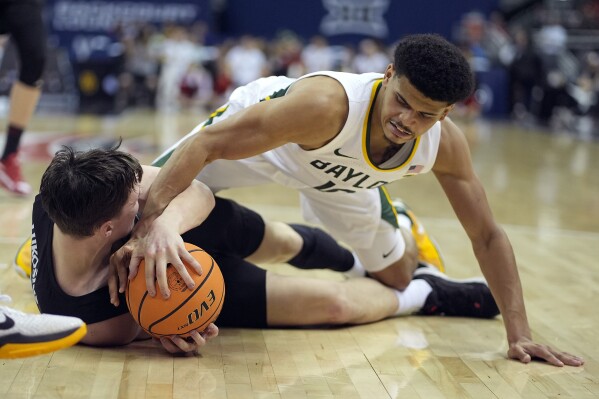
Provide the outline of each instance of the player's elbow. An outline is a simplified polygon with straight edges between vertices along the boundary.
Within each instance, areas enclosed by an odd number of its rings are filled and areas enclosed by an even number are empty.
[[[494,224],[491,226],[481,231],[476,234],[468,234],[471,238],[472,246],[475,253],[484,252],[490,250],[496,243],[507,239],[505,232],[498,224]]]
[[[85,345],[97,347],[101,347],[124,346],[134,341],[137,337],[137,332],[132,331],[128,332],[121,331],[117,333],[116,331],[97,331],[91,324],[88,328],[88,332],[85,337],[80,342]]]
[[[126,345],[136,340],[142,331],[138,324],[134,321],[130,313],[126,313],[101,322],[88,324],[86,336],[81,341],[82,344],[99,347],[118,346]]]
[[[213,193],[208,186],[203,183],[196,180],[192,180],[191,186],[197,193],[197,197],[201,199],[201,201],[204,206],[208,215],[212,211],[215,205],[215,198]]]

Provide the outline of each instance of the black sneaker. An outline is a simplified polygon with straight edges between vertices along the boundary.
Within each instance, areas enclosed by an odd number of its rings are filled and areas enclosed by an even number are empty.
[[[462,317],[485,318],[492,318],[496,316],[500,313],[496,303],[487,284],[483,278],[476,278],[464,280],[451,279],[437,269],[431,266],[417,267],[413,279],[423,279],[431,285],[432,291],[427,298],[423,307],[416,315],[433,315]]]

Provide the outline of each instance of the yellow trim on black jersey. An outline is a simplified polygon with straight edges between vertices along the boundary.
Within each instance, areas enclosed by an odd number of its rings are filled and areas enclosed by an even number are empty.
[[[406,161],[396,167],[385,169],[379,167],[373,163],[370,156],[368,144],[369,145],[372,120],[374,112],[375,102],[382,86],[382,79],[378,79],[373,84],[368,115],[364,119],[362,134],[362,144],[363,156],[367,163],[374,169],[381,172],[391,172],[396,171],[407,165],[412,160],[415,155],[419,145],[421,137],[420,136],[416,138],[414,145],[410,154]]]

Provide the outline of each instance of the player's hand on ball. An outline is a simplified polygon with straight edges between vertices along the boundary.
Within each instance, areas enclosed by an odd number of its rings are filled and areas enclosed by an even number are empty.
[[[171,227],[174,225],[158,217],[151,225],[143,239],[137,237],[133,240],[134,248],[129,267],[129,279],[134,278],[142,258],[145,260],[145,276],[148,292],[151,296],[155,296],[155,280],[164,298],[168,298],[170,294],[168,287],[166,270],[169,263],[177,270],[189,289],[194,289],[195,283],[184,265],[184,261],[190,266],[201,276],[202,268],[195,258],[189,254],[179,233]]]
[[[211,339],[217,336],[219,331],[217,326],[212,323],[202,332],[195,330],[191,332],[189,337],[185,338],[175,335],[168,337],[162,337],[158,340],[164,348],[171,354],[197,354],[200,348],[206,344]]]
[[[115,306],[119,306],[119,302],[118,294],[125,292],[128,279],[132,279],[137,273],[139,265],[144,258],[144,245],[139,238],[132,238],[116,251],[112,254],[109,260],[109,266],[108,285],[111,303]]]
[[[572,366],[580,366],[584,364],[584,360],[580,357],[554,349],[546,345],[536,343],[528,338],[522,338],[515,343],[510,343],[508,351],[508,357],[515,360],[518,360],[523,363],[528,363],[535,358],[543,360],[555,366],[561,367],[565,365]]]
[[[131,262],[134,245],[129,241],[114,253],[110,257],[109,262],[108,285],[110,297],[110,301],[114,306],[118,306],[120,302],[118,294],[120,293],[124,293],[126,288],[127,278],[129,271],[128,267]]]

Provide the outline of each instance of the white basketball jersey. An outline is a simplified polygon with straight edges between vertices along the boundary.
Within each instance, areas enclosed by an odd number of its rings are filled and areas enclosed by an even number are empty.
[[[215,191],[233,187],[250,186],[274,182],[300,191],[303,214],[306,220],[323,224],[338,238],[355,247],[368,247],[372,245],[381,217],[381,201],[378,187],[404,177],[429,172],[434,164],[440,141],[440,122],[436,123],[430,130],[418,138],[401,158],[404,162],[385,169],[386,164],[393,163],[394,157],[380,166],[372,162],[367,146],[370,132],[370,120],[376,97],[380,90],[383,74],[370,73],[358,75],[338,72],[319,72],[299,78],[303,79],[324,74],[339,81],[345,89],[349,103],[348,119],[342,129],[334,139],[322,147],[314,150],[304,150],[299,145],[290,143],[256,156],[239,160],[216,160],[205,166],[197,177]],[[251,105],[283,96],[296,80],[285,77],[268,77],[253,82],[237,89],[231,94],[229,102],[212,114],[209,118],[157,159],[154,164],[161,167],[180,143],[206,126],[220,121]]]
[[[377,166],[371,159],[368,149],[370,129],[370,121],[376,97],[382,85],[382,74],[372,73],[358,75],[339,72],[318,72],[299,78],[303,79],[318,75],[330,76],[340,82],[346,91],[349,102],[348,118],[340,133],[331,141],[322,147],[314,150],[304,150],[298,144],[290,143],[256,156],[240,160],[219,160],[207,166],[206,169],[224,168],[224,164],[237,163],[245,164],[259,174],[283,185],[298,189],[312,189],[324,192],[346,192],[351,193],[359,190],[375,188],[404,177],[428,172],[432,167],[436,157],[440,139],[440,122],[436,123],[428,132],[416,139],[411,151],[403,163],[387,169],[382,165]],[[285,77],[268,77],[253,82],[234,91],[226,105],[212,114],[208,120],[194,129],[193,134],[205,126],[212,124],[256,103],[285,95],[286,91],[296,80]],[[227,178],[213,183],[219,186],[214,189],[243,185],[246,182],[232,183]],[[209,171],[205,170],[198,177],[208,184],[212,183],[204,178]],[[170,156],[176,145],[159,159]],[[223,177],[223,173],[219,173],[219,179]],[[234,181],[236,176],[228,176]]]
[[[375,188],[404,177],[430,171],[436,158],[440,137],[440,123],[436,123],[427,133],[416,139],[411,152],[403,163],[391,168],[384,168],[375,164],[371,159],[368,149],[370,130],[370,123],[376,97],[382,85],[382,75],[373,73],[359,75],[336,72],[321,72],[300,78],[301,79],[316,75],[327,75],[339,81],[345,89],[349,102],[348,118],[341,132],[331,141],[321,148],[310,150],[304,150],[296,144],[288,144],[269,151],[261,156],[280,170],[306,185],[322,192],[353,192],[358,190]]]

